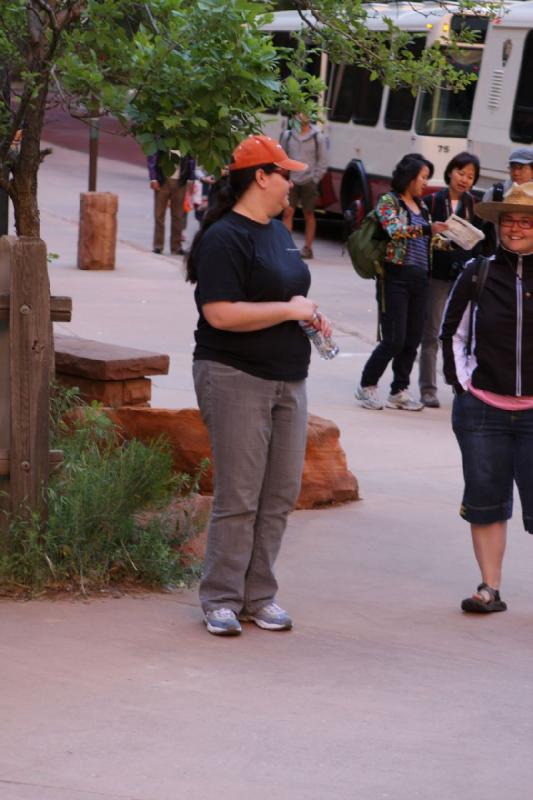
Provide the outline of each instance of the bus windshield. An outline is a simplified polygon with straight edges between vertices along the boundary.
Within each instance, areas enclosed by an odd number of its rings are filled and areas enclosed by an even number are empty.
[[[416,121],[416,133],[423,136],[457,137],[463,138],[467,137],[477,83],[475,80],[462,91],[455,93],[449,90],[438,88],[433,92],[423,92],[421,98]],[[462,48],[448,56],[450,63],[456,68],[478,75],[481,63],[483,52],[482,48]]]

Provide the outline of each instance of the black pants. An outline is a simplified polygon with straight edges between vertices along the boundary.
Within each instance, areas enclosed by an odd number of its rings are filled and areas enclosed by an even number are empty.
[[[376,386],[392,359],[393,380],[391,384],[391,393],[395,394],[409,386],[410,375],[422,336],[426,310],[428,283],[428,273],[420,267],[404,265],[386,267],[385,275],[381,285],[377,283],[379,318],[382,339],[378,344],[365,365],[361,379],[361,386]],[[379,294],[380,288],[384,293],[384,311],[382,311]]]

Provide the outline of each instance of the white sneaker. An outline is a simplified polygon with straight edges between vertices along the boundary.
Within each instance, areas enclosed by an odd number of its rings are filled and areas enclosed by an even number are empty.
[[[235,613],[229,608],[222,607],[217,609],[205,612],[204,617],[208,632],[217,635],[239,635],[242,629]]]
[[[406,389],[404,389],[394,394],[390,394],[386,402],[386,407],[394,409],[412,411],[421,411],[424,407],[424,403],[415,400]]]
[[[288,613],[274,602],[271,602],[255,612],[251,613],[242,612],[240,616],[240,620],[253,622],[261,628],[268,630],[290,630],[292,627],[292,621]]]
[[[369,386],[363,387],[359,385],[355,393],[356,398],[360,401],[363,408],[374,410],[379,410],[383,409],[383,405],[379,398],[377,391],[377,386]]]

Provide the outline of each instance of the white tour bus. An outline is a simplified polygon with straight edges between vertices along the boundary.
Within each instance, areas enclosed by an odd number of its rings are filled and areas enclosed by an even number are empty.
[[[483,189],[506,178],[509,153],[521,144],[533,144],[533,0],[518,0],[507,4],[501,16],[493,20],[472,16],[467,18],[468,25],[479,33],[475,44],[463,44],[452,56],[457,65],[478,75],[478,79],[459,94],[438,88],[433,92],[419,92],[415,98],[409,89],[390,90],[378,81],[370,81],[368,71],[360,67],[331,64],[325,53],[315,57],[310,68],[326,82],[324,133],[328,142],[329,170],[322,187],[322,207],[325,212],[340,213],[351,207],[358,219],[373,206],[379,194],[388,188],[393,168],[402,155],[411,152],[421,153],[435,165],[431,189],[442,186],[444,168],[452,156],[465,149],[480,157],[482,168],[478,189]],[[465,19],[452,13],[451,6],[442,7],[434,3],[401,3],[371,4],[367,26],[371,29],[385,29],[384,16],[391,17],[401,29],[420,34],[414,46],[421,49],[439,41],[445,46],[449,30],[460,31]],[[273,22],[266,26],[277,45],[290,46],[290,33],[303,25],[296,11],[276,13]],[[278,138],[288,121],[279,115],[271,115],[265,119],[265,131]]]

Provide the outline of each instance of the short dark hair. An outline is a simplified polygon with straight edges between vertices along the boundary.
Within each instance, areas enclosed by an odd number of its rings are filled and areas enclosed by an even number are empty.
[[[416,153],[404,155],[394,169],[392,176],[391,185],[392,189],[399,194],[403,194],[409,185],[419,174],[423,167],[427,167],[429,171],[429,178],[433,177],[434,167],[430,161],[420,154]]]
[[[474,167],[474,184],[478,182],[480,170],[480,162],[477,156],[474,155],[465,151],[462,151],[451,159],[447,165],[444,172],[444,179],[446,184],[449,185],[451,176],[451,172],[455,169],[461,169],[470,164]]]

